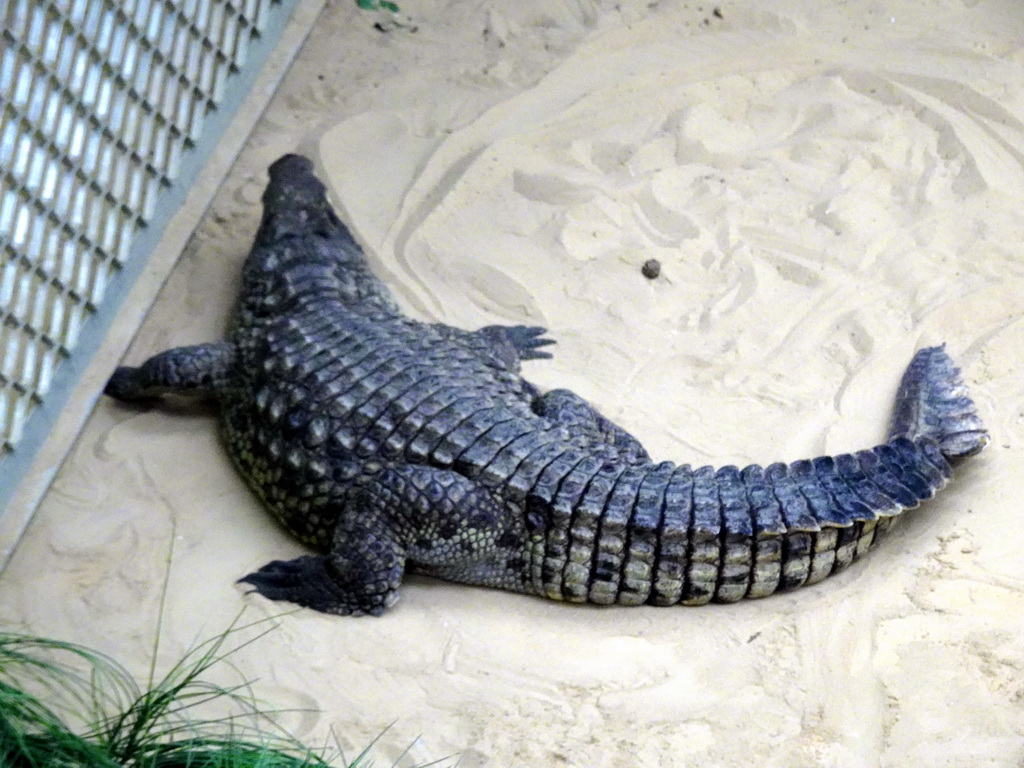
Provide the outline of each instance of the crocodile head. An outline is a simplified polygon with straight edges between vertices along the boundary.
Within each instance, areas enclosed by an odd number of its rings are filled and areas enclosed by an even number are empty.
[[[286,154],[269,167],[270,181],[262,197],[264,211],[259,236],[265,241],[276,241],[283,237],[307,234],[318,231],[327,236],[333,233],[341,224],[327,199],[326,187],[314,174],[312,161],[302,155]]]
[[[330,297],[338,302],[372,305],[380,312],[396,315],[399,311],[385,286],[373,276],[363,252],[328,201],[326,186],[314,175],[313,162],[301,155],[287,154],[269,166],[270,181],[263,195],[263,216],[254,247],[245,264],[235,327],[248,326],[265,318],[271,318],[300,301]]]

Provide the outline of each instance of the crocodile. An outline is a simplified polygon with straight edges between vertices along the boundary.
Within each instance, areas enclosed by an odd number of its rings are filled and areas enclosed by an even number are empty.
[[[933,496],[951,478],[951,463],[982,450],[989,437],[945,346],[923,348],[914,355],[899,386],[887,440],[872,449],[787,463],[713,468],[653,461],[636,439],[567,388],[543,392],[520,375],[521,361],[549,357],[546,329],[527,325],[491,325],[472,331],[406,317],[334,211],[309,158],[288,154],[271,165],[258,234],[243,268],[240,296],[227,340],[167,350],[134,367],[119,367],[104,392],[122,401],[148,401],[166,394],[213,397],[218,406],[224,442],[240,473],[282,525],[316,553],[268,564],[239,580],[254,593],[336,615],[379,615],[396,602],[405,571],[566,601],[627,605],[695,605],[763,596],[819,581],[864,555],[900,513]]]

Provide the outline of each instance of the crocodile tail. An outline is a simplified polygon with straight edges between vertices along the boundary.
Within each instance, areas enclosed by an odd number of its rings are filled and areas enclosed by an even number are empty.
[[[957,368],[945,351],[945,345],[921,349],[913,358],[902,379],[897,396],[889,434],[890,441],[902,436],[914,442],[924,437],[934,440],[945,458],[957,458],[976,454],[987,445],[989,437]]]

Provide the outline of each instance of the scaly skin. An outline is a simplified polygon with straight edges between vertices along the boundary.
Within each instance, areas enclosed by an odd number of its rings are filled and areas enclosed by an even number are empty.
[[[118,368],[105,392],[122,400],[142,400],[170,392],[211,395],[219,401],[225,442],[241,473],[285,527],[320,554],[273,562],[241,580],[263,595],[336,614],[379,614],[395,601],[405,568],[451,580],[578,602],[669,605],[739,600],[818,581],[861,556],[899,513],[932,496],[951,477],[947,459],[976,453],[988,438],[950,360],[940,347],[919,351],[903,379],[888,443],[856,454],[741,469],[654,464],[637,441],[567,389],[542,393],[518,375],[521,359],[549,357],[542,328],[491,326],[472,332],[405,318],[331,208],[308,160],[289,154],[271,166],[261,226],[244,269],[242,290],[230,338],[223,342],[167,351],[134,368]]]

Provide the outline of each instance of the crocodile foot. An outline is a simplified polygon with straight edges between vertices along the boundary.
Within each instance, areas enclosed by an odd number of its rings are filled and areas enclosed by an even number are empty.
[[[520,360],[535,359],[548,359],[552,357],[550,352],[539,350],[538,348],[556,343],[554,339],[546,338],[547,329],[539,326],[511,325],[491,325],[479,329],[477,333],[495,345],[507,344],[514,349]]]
[[[379,616],[398,599],[398,592],[382,582],[380,591],[361,589],[358,594],[345,588],[327,558],[322,556],[304,556],[288,561],[275,560],[237,581],[254,587],[248,593],[255,592],[269,599],[286,601],[326,613],[357,616],[366,615]]]
[[[537,348],[547,346],[555,343],[555,340],[544,336],[547,332],[546,328],[538,326],[515,325],[505,327],[505,332],[508,339],[518,351],[521,359],[551,359],[552,353]]]

